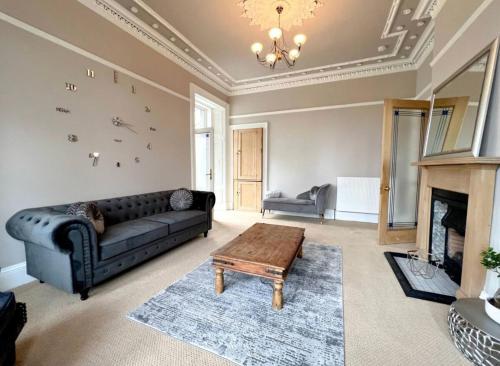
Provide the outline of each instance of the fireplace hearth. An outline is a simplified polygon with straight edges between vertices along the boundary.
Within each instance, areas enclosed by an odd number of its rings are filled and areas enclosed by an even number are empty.
[[[461,284],[463,259],[467,213],[468,195],[451,191],[441,189],[433,188],[431,202],[431,223],[429,239],[429,252],[438,257],[442,264],[445,271],[452,280],[460,286]]]

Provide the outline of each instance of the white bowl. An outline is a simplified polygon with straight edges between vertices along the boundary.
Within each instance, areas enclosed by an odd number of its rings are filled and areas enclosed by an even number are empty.
[[[489,302],[490,299],[486,299],[485,302],[485,310],[488,316],[497,323],[500,324],[500,309],[496,307]]]

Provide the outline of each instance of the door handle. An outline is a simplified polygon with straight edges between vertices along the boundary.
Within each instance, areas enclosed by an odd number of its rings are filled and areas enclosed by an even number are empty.
[[[385,191],[390,191],[390,187],[388,186],[384,186],[383,189]]]
[[[212,168],[211,170],[210,168],[209,173],[205,174],[210,177],[210,180],[214,179],[213,178]]]

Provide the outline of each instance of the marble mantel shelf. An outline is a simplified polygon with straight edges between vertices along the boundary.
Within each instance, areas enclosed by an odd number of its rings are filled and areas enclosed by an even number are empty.
[[[413,162],[412,165],[417,166],[431,166],[454,165],[468,165],[472,164],[489,165],[500,165],[500,157],[459,157],[455,158],[442,158],[423,160],[417,162]]]

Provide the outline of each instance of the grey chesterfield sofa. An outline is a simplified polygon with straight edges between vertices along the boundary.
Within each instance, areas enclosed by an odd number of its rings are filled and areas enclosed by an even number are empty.
[[[281,197],[275,198],[267,198],[263,200],[262,207],[262,217],[264,217],[266,210],[272,210],[297,213],[314,214],[319,215],[321,224],[323,224],[328,192],[331,184],[325,184],[319,187],[315,186],[311,188],[311,189],[296,196],[296,198],[285,198]]]
[[[90,288],[120,273],[203,233],[205,237],[212,226],[212,209],[215,203],[215,195],[210,192],[192,191],[194,201],[191,209],[183,211],[171,211],[168,199],[173,190],[153,193],[107,199],[97,201],[97,206],[104,216],[106,231],[98,237],[92,224],[85,217],[65,215],[70,204],[22,210],[9,219],[6,225],[6,230],[12,237],[24,241],[28,274],[67,292],[80,294],[82,300],[86,300]]]

